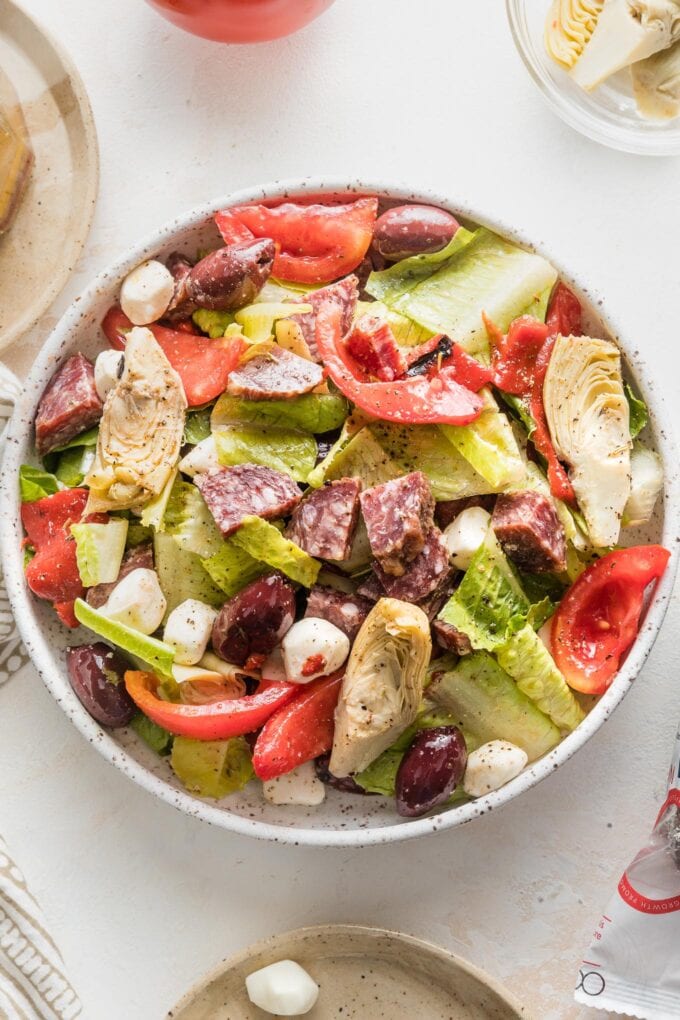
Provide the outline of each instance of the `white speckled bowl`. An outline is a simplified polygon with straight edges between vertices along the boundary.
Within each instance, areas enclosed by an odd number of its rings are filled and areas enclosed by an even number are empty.
[[[324,805],[316,809],[275,807],[264,802],[258,783],[221,802],[207,802],[187,794],[174,778],[168,763],[154,754],[130,731],[105,732],[87,713],[70,688],[62,653],[68,643],[87,641],[87,632],[69,634],[58,622],[51,607],[32,597],[25,584],[22,562],[17,476],[20,463],[34,459],[31,427],[39,397],[58,363],[66,356],[81,350],[91,357],[106,345],[98,325],[116,296],[123,277],[143,259],[178,249],[190,252],[219,240],[211,216],[216,209],[231,204],[293,196],[369,194],[439,205],[462,217],[491,227],[529,247],[529,243],[492,212],[481,213],[453,197],[443,197],[403,186],[317,179],[273,183],[218,198],[169,223],[126,254],[99,277],[67,311],[36,360],[11,423],[0,478],[0,546],[9,596],[24,642],[45,684],[77,728],[106,758],[145,789],[188,814],[239,833],[286,843],[325,846],[357,846],[406,839],[462,824],[513,799],[549,775],[578,750],[603,723],[625,695],[647,657],[665,614],[677,565],[680,526],[677,451],[665,425],[670,419],[661,395],[637,352],[626,351],[627,373],[635,379],[649,405],[652,419],[647,439],[663,456],[666,473],[665,495],[649,528],[632,530],[629,542],[659,541],[672,551],[672,560],[646,613],[641,633],[612,686],[580,726],[554,750],[500,790],[485,797],[414,820],[400,819],[391,803],[381,798],[364,798],[330,791]],[[610,320],[605,323],[597,299],[564,270],[550,252],[544,252],[581,297],[591,322],[605,335],[620,339]]]

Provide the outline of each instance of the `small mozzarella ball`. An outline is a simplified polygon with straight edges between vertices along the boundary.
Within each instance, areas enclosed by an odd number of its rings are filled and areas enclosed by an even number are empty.
[[[443,533],[450,557],[456,569],[464,570],[468,568],[475,553],[486,538],[491,518],[489,513],[481,507],[468,507],[459,514],[446,528]]]
[[[212,633],[212,629],[217,613],[213,608],[195,599],[187,599],[172,610],[167,620],[164,631],[164,642],[175,649],[175,662],[181,665],[193,666],[200,661],[205,652]]]
[[[142,326],[154,322],[164,315],[173,297],[175,286],[174,278],[166,266],[156,260],[149,260],[136,267],[124,280],[121,288],[120,301],[122,310],[134,325]]]
[[[246,977],[246,988],[250,1001],[256,1006],[268,1013],[280,1016],[298,1016],[308,1013],[316,1003],[319,993],[319,987],[305,970],[296,962],[289,960],[282,960],[254,972]]]
[[[154,570],[146,568],[136,568],[119,582],[111,592],[107,601],[99,610],[102,614],[146,635],[154,633],[161,624],[167,607],[167,603],[160,586],[157,574]]]
[[[186,456],[179,462],[179,468],[181,472],[191,477],[197,474],[219,469],[220,465],[215,438],[211,435],[194,446]]]
[[[307,617],[293,624],[287,632],[282,641],[282,650],[287,679],[294,683],[307,683],[320,676],[331,674],[342,666],[350,652],[350,642],[347,636],[336,626],[321,618]]]
[[[318,806],[325,800],[325,785],[317,776],[313,761],[309,761],[288,772],[271,780],[263,781],[263,791],[265,799],[271,804],[280,805]]]
[[[529,759],[524,750],[505,740],[493,740],[481,746],[469,755],[463,781],[464,790],[469,796],[478,797],[498,789],[518,775],[524,769]]]
[[[538,637],[543,643],[549,653],[552,657],[553,652],[552,641],[552,625],[553,621],[551,617],[541,626],[537,632]]]
[[[115,387],[124,370],[124,353],[116,350],[106,350],[99,353],[95,361],[94,372],[95,388],[100,399],[104,402],[110,390]]]

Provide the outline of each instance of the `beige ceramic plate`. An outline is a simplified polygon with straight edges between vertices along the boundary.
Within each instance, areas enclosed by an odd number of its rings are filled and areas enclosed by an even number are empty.
[[[0,105],[10,110],[19,98],[35,157],[32,177],[11,230],[0,238],[0,349],[7,347],[36,322],[62,289],[80,255],[91,224],[98,185],[98,154],[95,128],[85,88],[69,58],[13,0],[0,0]]]
[[[527,1015],[504,991],[479,970],[439,948],[406,935],[379,929],[345,925],[306,928],[279,935],[257,944],[224,964],[195,987],[168,1015],[168,1020],[263,1020],[269,1015],[250,1004],[245,989],[245,977],[257,969],[282,959],[292,959],[301,964],[321,987],[317,1005],[305,1016],[310,1020],[414,1020],[514,1020]]]

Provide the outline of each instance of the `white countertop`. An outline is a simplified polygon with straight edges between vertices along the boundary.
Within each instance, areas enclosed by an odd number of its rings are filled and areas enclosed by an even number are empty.
[[[101,189],[94,227],[79,269],[53,310],[9,361],[22,368],[78,289],[136,238],[196,203],[252,182],[304,174],[400,179],[439,190],[516,224],[599,290],[633,346],[652,352],[661,386],[678,395],[680,298],[680,160],[636,157],[602,149],[563,126],[544,105],[515,53],[500,0],[339,0],[325,16],[295,37],[258,47],[228,48],[194,39],[168,25],[140,0],[23,0],[68,49],[86,81],[98,126],[102,160]],[[676,601],[642,675],[617,713],[576,758],[521,800],[464,828],[410,843],[359,851],[310,850],[255,842],[201,824],[156,801],[107,764],[75,731],[30,668],[0,691],[0,827],[48,916],[90,1020],[158,1020],[192,982],[226,955],[269,933],[319,921],[357,922],[403,929],[454,950],[506,982],[537,1020],[591,1016],[573,1006],[571,994],[581,955],[623,868],[645,838],[660,802],[680,706],[677,670],[680,615]]]

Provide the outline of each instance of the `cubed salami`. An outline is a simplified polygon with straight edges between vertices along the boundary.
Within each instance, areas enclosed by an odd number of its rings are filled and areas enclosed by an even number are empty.
[[[375,573],[372,571],[366,575],[357,589],[357,594],[373,603],[377,602],[381,598],[385,596],[385,591],[383,587]]]
[[[357,478],[345,478],[331,482],[319,489],[310,491],[302,500],[294,511],[285,536],[291,540],[310,555],[317,558],[341,561],[349,557],[358,520],[361,483]]]
[[[407,367],[406,359],[397,344],[389,324],[377,315],[365,314],[356,321],[346,341],[347,349],[358,364],[371,376],[382,381],[392,381],[404,375]]]
[[[496,494],[491,494],[437,502],[434,513],[436,523],[442,530],[455,520],[458,515],[470,507],[481,507],[491,513],[495,504]]]
[[[360,497],[362,512],[367,530],[372,553],[385,573],[398,577],[404,574],[407,566],[423,549],[426,536],[433,526],[434,503],[428,480],[422,472],[417,471],[376,486],[363,492]]]
[[[153,549],[151,543],[144,543],[129,550],[124,557],[116,581],[108,583],[101,583],[87,590],[86,601],[94,608],[98,609],[106,603],[112,591],[121,580],[136,569],[153,569],[154,565]]]
[[[352,642],[374,604],[357,594],[351,595],[324,585],[315,585],[309,592],[305,616],[323,619],[331,623],[345,633]]]
[[[293,316],[300,327],[304,338],[314,358],[319,360],[318,351],[315,338],[316,326],[316,315],[319,308],[326,302],[330,302],[339,306],[342,314],[341,327],[343,335],[349,331],[353,320],[358,298],[358,281],[356,276],[351,275],[335,283],[308,294],[301,298],[301,302],[312,305],[313,311]]]
[[[323,370],[321,366],[282,348],[274,346],[266,353],[252,358],[232,371],[229,376],[227,390],[230,394],[254,400],[285,399],[305,394],[311,391],[323,381]]]
[[[413,561],[407,564],[406,571],[403,575],[398,577],[386,573],[379,563],[375,563],[374,570],[387,596],[411,603],[419,603],[437,589],[446,577],[450,570],[448,551],[440,531],[433,526],[426,536],[423,548]]]
[[[288,515],[299,503],[301,496],[298,486],[288,475],[265,466],[249,464],[242,464],[208,473],[196,475],[194,479],[220,530],[225,537],[237,530],[246,516],[254,515],[265,519],[280,518]]]
[[[37,452],[42,456],[65,444],[78,435],[97,424],[102,414],[103,404],[95,388],[93,364],[80,353],[69,358],[53,375],[40,400],[35,421],[36,444]]]
[[[541,493],[531,490],[498,495],[492,517],[492,527],[506,555],[521,569],[535,573],[555,571],[559,572],[566,568],[566,543],[564,531],[551,500]]]

